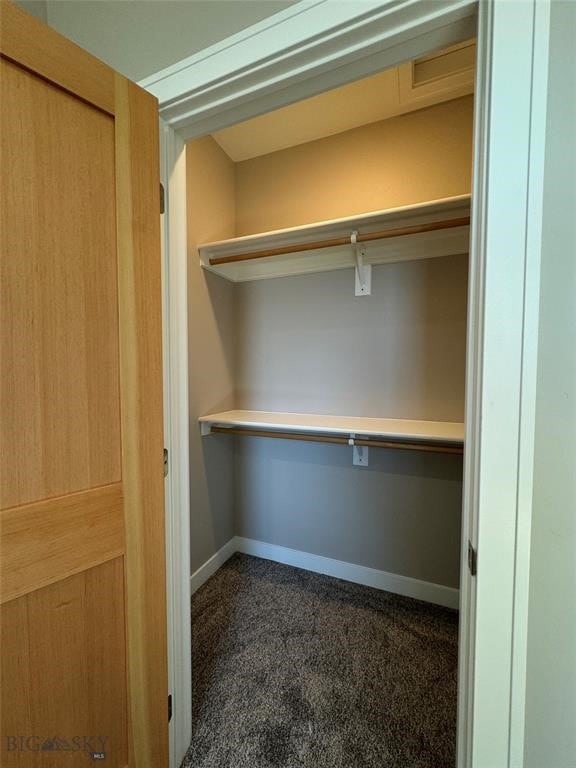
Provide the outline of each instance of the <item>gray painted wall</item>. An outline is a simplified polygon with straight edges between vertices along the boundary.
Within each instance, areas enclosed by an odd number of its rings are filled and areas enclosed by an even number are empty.
[[[552,6],[544,218],[538,361],[537,401],[528,641],[525,768],[572,768],[576,763],[576,478],[575,469],[576,401],[576,131],[576,3],[555,1]]]
[[[463,412],[467,274],[467,256],[374,267],[372,297],[354,297],[352,270],[241,284],[237,286],[237,406],[243,408],[431,419],[462,420]],[[353,467],[352,448],[253,438],[236,440],[236,531],[239,535],[457,588],[459,579],[462,462],[460,457],[371,449],[369,468]]]
[[[369,468],[352,467],[352,448],[254,438],[240,438],[237,443],[236,466],[236,531],[238,535],[452,587],[458,588],[462,482],[462,461],[459,457],[377,449],[371,449]]]
[[[467,287],[467,256],[454,256],[373,267],[372,296],[354,296],[354,273],[352,269],[237,284],[236,396],[238,408],[457,421],[463,421]]]
[[[235,347],[236,333],[235,292],[233,284],[201,269],[197,249],[199,243],[233,236],[235,219],[234,164],[210,136],[189,143],[187,150],[187,188],[188,286],[189,308],[188,313],[191,519],[191,571],[195,571],[234,536],[234,442],[223,437],[201,439],[197,418],[205,413],[231,409],[235,402]]]
[[[30,14],[35,16],[47,24],[47,0],[15,0],[15,4],[19,5],[23,9]]]
[[[243,29],[290,6],[296,0],[47,0],[47,21],[54,28],[126,76],[137,81],[238,32]]]
[[[234,296],[233,285],[213,275],[207,275],[200,269],[197,259],[190,259],[188,281],[189,295],[194,297],[189,310],[189,330],[190,360],[189,383],[191,522],[191,573],[195,571],[234,536],[234,442],[223,436],[201,439],[197,419],[206,413],[234,408],[233,366],[234,362]],[[213,325],[204,322],[203,313],[212,311],[218,319]]]

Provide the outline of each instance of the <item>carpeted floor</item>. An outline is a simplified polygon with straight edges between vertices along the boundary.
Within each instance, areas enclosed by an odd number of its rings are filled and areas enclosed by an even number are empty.
[[[457,639],[457,612],[272,562],[236,554],[193,596],[193,741],[183,764],[184,768],[454,768],[455,759]]]

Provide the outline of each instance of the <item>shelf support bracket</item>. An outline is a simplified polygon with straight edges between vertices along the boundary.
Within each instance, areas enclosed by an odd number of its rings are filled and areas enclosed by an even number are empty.
[[[201,436],[207,436],[211,434],[212,430],[212,425],[211,423],[201,422],[200,425]]]
[[[364,246],[360,245],[357,241],[358,232],[354,230],[351,234],[351,244],[354,249],[356,265],[355,270],[355,296],[362,296],[371,295],[371,287],[372,265],[366,265],[364,261],[366,254],[366,250]]]

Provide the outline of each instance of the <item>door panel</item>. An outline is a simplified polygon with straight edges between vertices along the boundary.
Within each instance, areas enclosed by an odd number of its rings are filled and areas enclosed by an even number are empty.
[[[118,681],[125,680],[126,670],[124,647],[123,558],[117,558],[104,564],[9,602],[3,606],[3,651],[4,659],[2,683],[5,754],[1,765],[37,767],[86,766],[90,752],[106,751],[105,764],[115,768],[127,766],[126,710],[125,689]]]
[[[2,43],[2,56],[13,61],[20,63],[22,67],[40,74],[48,81],[58,85],[70,93],[80,95],[86,102],[98,107],[111,115],[115,115],[114,71],[109,67],[20,9],[9,4],[8,0],[3,0],[0,6],[4,27],[0,32]]]
[[[2,304],[2,362],[6,378],[2,391],[2,451],[12,456],[12,468],[2,482],[2,506],[14,506],[121,480],[117,274],[115,200],[114,119],[10,62],[0,61],[1,102],[18,106],[2,116],[2,234],[5,253],[2,263],[2,282],[12,287]]]
[[[168,762],[166,614],[163,451],[158,118],[155,99],[10,3],[0,4],[1,166],[1,295],[0,400],[1,407],[0,586],[2,645],[2,766],[84,766],[91,752],[104,752],[106,766],[164,768]]]
[[[123,554],[124,550],[124,532],[122,486],[118,483],[94,489],[4,510],[0,514],[2,533],[0,540],[0,579],[2,586],[2,603],[7,601]]]

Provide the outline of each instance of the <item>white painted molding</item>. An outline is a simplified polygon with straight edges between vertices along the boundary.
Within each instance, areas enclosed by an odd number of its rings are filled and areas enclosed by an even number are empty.
[[[474,96],[473,179],[470,238],[467,327],[465,408],[466,448],[464,455],[462,524],[461,529],[460,610],[458,675],[457,742],[457,768],[472,768],[476,606],[476,577],[472,577],[467,562],[469,542],[477,549],[478,476],[481,452],[479,437],[481,418],[481,393],[479,387],[482,367],[481,336],[484,296],[485,249],[481,224],[484,215],[485,197],[485,142],[489,134],[487,105],[490,83],[489,74],[492,51],[491,28],[488,8],[482,8],[478,14],[477,53]]]
[[[455,609],[459,608],[459,590],[441,585],[412,578],[289,548],[243,537],[234,537],[191,576],[191,595],[206,582],[235,552],[239,552],[355,583]]]
[[[480,3],[472,211],[466,411],[466,452],[464,476],[463,563],[468,539],[477,550],[477,575],[474,579],[463,567],[461,585],[462,609],[459,687],[459,741],[458,766],[518,768],[524,764],[524,714],[528,577],[529,560],[538,314],[538,276],[540,272],[543,171],[546,113],[549,3],[526,0],[520,3],[488,2]]]
[[[540,313],[540,283],[544,202],[544,180],[548,110],[548,77],[550,50],[551,3],[536,2],[534,8],[534,31],[532,49],[531,93],[526,210],[526,252],[525,256],[522,355],[522,375],[520,399],[520,424],[518,462],[518,485],[516,543],[511,690],[510,749],[510,767],[524,765],[526,714],[526,661],[528,654],[528,627],[532,517],[537,391],[539,319]]]
[[[537,347],[538,302],[534,300],[540,263],[541,190],[544,178],[537,143],[545,141],[542,106],[546,101],[546,28],[549,4],[530,0],[514,3],[484,1],[480,4],[479,71],[476,101],[474,187],[467,376],[467,424],[464,495],[463,564],[468,536],[478,548],[478,576],[474,579],[462,568],[459,720],[457,768],[483,768],[488,765],[516,768],[522,759],[526,656],[525,641],[530,540],[530,500],[533,406],[533,368]],[[159,98],[162,115],[183,139],[202,135],[348,82],[474,35],[476,4],[473,0],[381,0],[326,4],[325,0],[297,5],[141,83]],[[184,182],[172,201],[186,199]]]
[[[236,551],[243,553],[351,582],[455,609],[459,608],[459,590],[445,586],[338,560],[281,546],[236,536]]]
[[[437,0],[427,3],[410,0],[356,0],[352,3],[333,3],[328,0],[303,0],[285,10],[143,80],[139,84],[159,98],[161,117],[186,139],[208,133],[382,70],[437,48],[472,37],[475,33],[476,3],[472,0]],[[420,35],[413,36],[417,26]]]
[[[190,518],[187,308],[186,200],[185,192],[186,176],[184,142],[172,129],[160,121],[161,177],[165,190],[167,216],[162,216],[162,258],[165,444],[169,452],[169,470],[165,485],[166,489],[167,589],[169,690],[173,697],[173,715],[170,725],[170,768],[179,767],[191,741],[191,638],[188,582],[190,571]]]
[[[233,537],[199,568],[190,576],[190,595],[194,594],[210,577],[214,575],[219,568],[237,551],[237,538]]]

